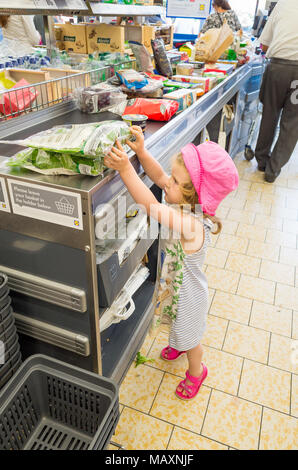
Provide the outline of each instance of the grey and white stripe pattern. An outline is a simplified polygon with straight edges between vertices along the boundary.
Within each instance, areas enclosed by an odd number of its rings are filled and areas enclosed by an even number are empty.
[[[202,270],[208,246],[210,242],[210,234],[212,227],[212,223],[209,219],[205,219],[204,224],[205,238],[203,246],[200,251],[190,255],[185,256],[184,261],[183,282],[179,292],[178,310],[176,319],[172,324],[169,341],[169,346],[181,351],[186,351],[195,347],[200,343],[206,328],[206,321],[208,309],[208,285],[206,277]]]

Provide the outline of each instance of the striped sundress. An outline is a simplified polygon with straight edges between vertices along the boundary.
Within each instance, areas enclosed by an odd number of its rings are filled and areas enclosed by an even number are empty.
[[[185,254],[179,239],[175,238],[173,233],[166,239],[161,236],[161,261],[162,267],[160,278],[155,314],[159,316],[158,323],[170,323],[171,327],[169,339],[169,346],[181,351],[189,350],[195,347],[200,343],[205,331],[208,308],[208,287],[207,280],[202,270],[208,245],[210,242],[210,234],[213,224],[209,219],[204,219],[204,228],[205,236],[203,245],[200,250],[192,254]]]

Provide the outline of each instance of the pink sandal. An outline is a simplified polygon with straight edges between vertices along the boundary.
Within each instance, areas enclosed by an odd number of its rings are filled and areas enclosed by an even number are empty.
[[[196,396],[199,391],[202,384],[206,378],[208,374],[208,370],[206,366],[202,363],[203,369],[201,376],[197,377],[191,376],[187,370],[186,372],[186,379],[184,379],[184,380],[180,382],[176,390],[176,394],[178,398],[182,399],[187,401],[192,399]],[[186,380],[187,379],[192,382],[193,385],[190,385],[186,384]],[[177,391],[180,386],[182,389],[181,391]],[[183,392],[187,392],[187,395],[184,395]]]
[[[162,350],[161,353],[161,358],[166,361],[170,362],[175,360],[181,355],[185,353],[187,351],[179,351],[169,346],[168,346]]]

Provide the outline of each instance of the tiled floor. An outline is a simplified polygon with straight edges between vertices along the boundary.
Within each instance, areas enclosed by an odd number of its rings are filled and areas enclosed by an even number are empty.
[[[224,223],[224,229],[220,236],[214,236],[207,256],[205,270],[209,282],[210,302],[206,334],[202,342],[204,346],[204,360],[209,370],[209,375],[196,398],[188,403],[176,398],[174,391],[187,366],[186,358],[182,356],[173,364],[161,360],[159,355],[162,348],[167,345],[167,335],[161,332],[155,337],[146,336],[141,352],[156,361],[136,368],[133,364],[120,388],[121,417],[113,440],[129,449],[192,449],[297,449],[298,445],[298,215],[298,148],[275,184],[264,183],[263,173],[256,171],[256,161],[248,162],[241,155],[235,159],[241,179],[239,188],[222,203],[219,213]]]

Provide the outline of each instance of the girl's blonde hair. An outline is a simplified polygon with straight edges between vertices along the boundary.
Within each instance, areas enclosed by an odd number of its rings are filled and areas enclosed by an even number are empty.
[[[183,198],[183,204],[187,204],[191,206],[192,212],[195,212],[196,205],[200,204],[199,203],[198,196],[196,191],[190,179],[190,182],[179,186],[181,190]],[[215,216],[211,216],[203,212],[203,217],[210,219],[213,223],[217,225],[217,228],[215,232],[211,232],[214,234],[219,234],[222,229],[222,223],[219,218]],[[187,171],[183,158],[182,153],[180,153],[174,157],[174,161],[180,165]]]

